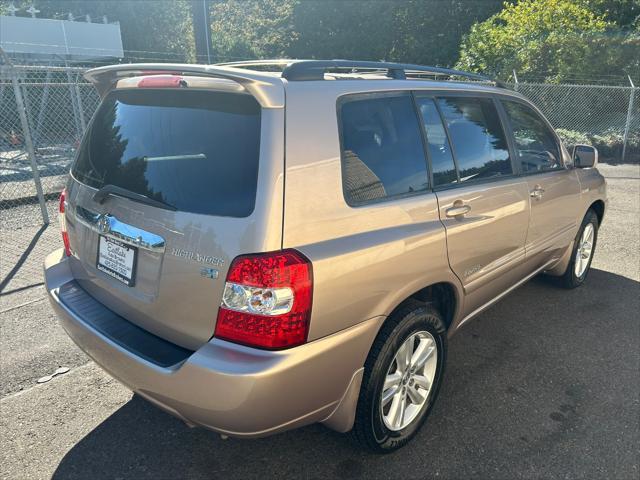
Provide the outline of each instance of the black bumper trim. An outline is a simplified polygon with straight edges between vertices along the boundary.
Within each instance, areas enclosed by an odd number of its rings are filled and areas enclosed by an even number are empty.
[[[64,305],[86,324],[130,352],[154,364],[165,368],[181,362],[188,358],[193,352],[163,339],[133,324],[110,310],[92,297],[74,280],[62,285],[57,292],[58,297]]]

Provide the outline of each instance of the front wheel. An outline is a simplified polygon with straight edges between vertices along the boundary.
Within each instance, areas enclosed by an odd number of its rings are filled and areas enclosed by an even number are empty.
[[[429,305],[412,300],[390,317],[382,328],[375,341],[365,365],[365,371],[357,408],[353,433],[359,442],[369,449],[379,453],[388,453],[405,445],[416,433],[425,420],[436,398],[443,377],[446,354],[446,329],[440,313]]]
[[[582,223],[575,240],[571,258],[567,269],[561,278],[561,282],[564,287],[570,289],[575,288],[583,284],[589,272],[595,250],[599,225],[597,216],[593,210],[589,210],[585,216]]]

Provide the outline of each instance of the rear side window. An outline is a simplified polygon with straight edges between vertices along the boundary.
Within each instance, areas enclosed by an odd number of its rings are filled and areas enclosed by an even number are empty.
[[[457,181],[457,176],[454,162],[449,142],[439,113],[436,106],[435,101],[431,98],[422,98],[418,97],[417,102],[421,115],[425,130],[427,143],[433,178],[434,187],[438,186],[455,184]]]
[[[429,187],[425,156],[422,142],[420,129],[411,94],[383,94],[379,96],[359,96],[343,100],[340,107],[341,153],[343,176],[343,187],[346,201],[351,205],[357,205],[389,198],[395,198],[426,191]]]
[[[181,211],[220,216],[243,217],[250,215],[255,203],[260,143],[260,106],[252,96],[239,94],[185,90],[134,89],[111,92],[100,106],[85,137],[72,173],[77,180],[95,188],[111,184],[165,203]]]
[[[460,98],[446,97],[438,100],[441,111],[446,122],[459,170],[460,182],[473,181],[513,174],[512,167],[505,135],[496,109],[492,99],[486,98],[458,97]]]
[[[551,130],[540,116],[529,107],[521,103],[503,100],[502,102],[508,115],[514,138],[517,158],[523,173],[553,170],[563,168],[558,144]]]

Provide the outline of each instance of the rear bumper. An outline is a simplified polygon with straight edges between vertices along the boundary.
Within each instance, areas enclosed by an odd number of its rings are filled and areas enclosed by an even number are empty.
[[[337,431],[348,431],[352,427],[364,362],[374,338],[382,321],[381,317],[368,320],[341,332],[292,349],[273,352],[254,349],[215,339],[211,340],[177,364],[166,367],[159,366],[98,331],[60,298],[60,289],[74,280],[62,250],[50,254],[45,261],[45,282],[50,301],[63,327],[76,344],[111,375],[135,392],[188,423],[202,426],[233,436],[254,438],[321,421]]]

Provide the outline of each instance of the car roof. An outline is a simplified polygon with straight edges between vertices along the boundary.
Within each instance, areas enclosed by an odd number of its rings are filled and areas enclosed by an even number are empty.
[[[263,108],[283,108],[285,101],[284,91],[287,85],[300,84],[317,87],[339,81],[345,91],[362,92],[382,90],[426,90],[480,92],[507,95],[525,100],[523,96],[508,89],[500,82],[479,74],[437,67],[381,62],[366,62],[342,60],[302,60],[278,59],[208,65],[151,63],[139,64],[121,64],[96,68],[85,72],[85,78],[94,83],[101,96],[113,89],[119,80],[127,77],[162,74],[179,74],[221,78],[237,82],[256,98]],[[451,80],[440,80],[444,76],[467,79],[467,81]]]
[[[386,90],[425,90],[478,92],[508,95],[526,100],[523,96],[507,88],[502,82],[480,74],[446,68],[402,63],[343,60],[306,60],[284,59],[268,59],[217,64],[224,67],[250,71],[255,74],[266,75],[273,79],[280,78],[284,80],[285,87],[303,83],[318,88],[331,85],[327,81],[346,81],[339,90],[359,92]],[[442,77],[449,77],[448,81]]]

